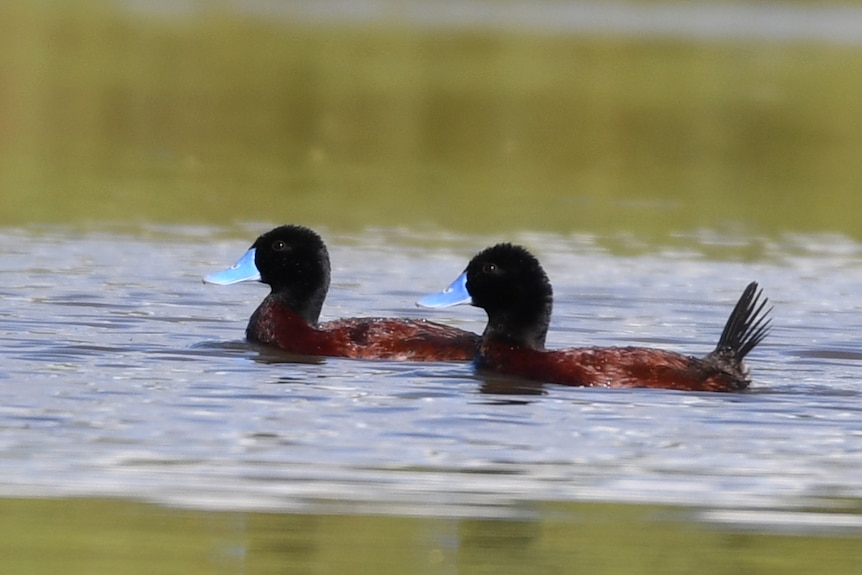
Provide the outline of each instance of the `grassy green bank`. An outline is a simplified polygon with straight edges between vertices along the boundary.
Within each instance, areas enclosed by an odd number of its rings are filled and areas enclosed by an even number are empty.
[[[454,230],[491,232],[524,229],[605,234],[630,233],[650,240],[701,228],[768,235],[789,232],[837,232],[861,238],[862,126],[862,50],[852,47],[783,43],[706,42],[462,30],[448,32],[410,29],[397,24],[311,27],[214,11],[172,17],[134,15],[106,2],[41,2],[3,3],[0,15],[0,224],[133,222],[214,223],[255,220],[298,221],[344,230],[376,226],[437,226]]]

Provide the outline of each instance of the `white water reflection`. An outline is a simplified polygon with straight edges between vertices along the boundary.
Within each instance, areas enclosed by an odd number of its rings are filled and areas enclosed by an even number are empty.
[[[122,0],[122,4],[136,12],[190,17],[220,9],[267,18],[286,18],[314,23],[403,24],[426,28],[458,29],[462,27],[541,31],[560,33],[605,33],[650,37],[731,40],[810,41],[856,45],[862,43],[862,8],[853,5],[815,6],[786,3],[746,3],[679,2],[657,3],[522,1],[465,0],[461,1],[341,0],[304,0],[285,2],[270,0],[247,0],[225,1],[217,5],[210,1],[167,2],[154,0]]]

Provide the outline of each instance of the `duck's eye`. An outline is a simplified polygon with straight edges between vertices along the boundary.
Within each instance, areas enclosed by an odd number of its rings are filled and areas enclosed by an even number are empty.
[[[272,250],[275,251],[284,251],[287,249],[287,245],[284,241],[280,240],[277,240],[273,242],[272,246]]]
[[[495,264],[491,262],[486,262],[485,264],[484,262],[482,269],[483,273],[488,274],[492,274],[496,273],[498,268],[497,268],[496,264]]]

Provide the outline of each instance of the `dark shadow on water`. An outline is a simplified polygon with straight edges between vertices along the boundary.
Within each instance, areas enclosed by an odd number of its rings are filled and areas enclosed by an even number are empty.
[[[547,395],[547,391],[544,383],[483,369],[475,369],[474,376],[480,383],[479,389],[482,394],[495,395],[503,395],[510,396],[514,395],[529,396],[536,396]],[[505,400],[501,402],[506,403],[530,403],[527,401]]]
[[[839,360],[856,361],[862,361],[862,351],[843,349],[838,349],[833,348],[829,349],[816,349],[798,350],[793,354],[798,357],[814,359]]]
[[[251,349],[256,351],[258,354],[252,357],[253,361],[266,365],[289,364],[323,365],[326,361],[326,357],[316,356],[293,354],[269,347],[249,344]]]
[[[240,340],[227,342],[203,342],[193,345],[191,349],[211,350],[213,353],[207,355],[218,355],[244,357],[258,363],[267,364],[304,364],[319,365],[325,363],[325,357],[293,354],[271,347]]]
[[[209,341],[197,343],[189,347],[194,350],[210,350],[233,355],[239,352],[247,352],[249,349],[247,342],[240,340],[226,342],[222,341]]]

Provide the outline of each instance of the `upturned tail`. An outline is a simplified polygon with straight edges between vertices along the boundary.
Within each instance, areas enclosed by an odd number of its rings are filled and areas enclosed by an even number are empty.
[[[708,364],[736,379],[741,389],[750,383],[749,373],[744,361],[745,357],[768,335],[771,320],[768,316],[772,308],[766,308],[768,298],[762,296],[762,291],[756,282],[751,282],[744,291],[729,317],[715,349],[704,359]]]

